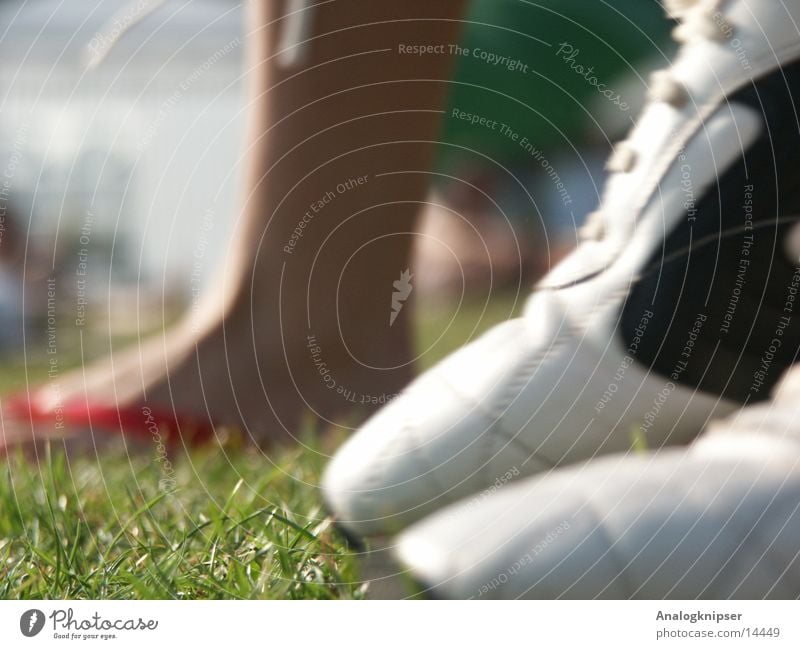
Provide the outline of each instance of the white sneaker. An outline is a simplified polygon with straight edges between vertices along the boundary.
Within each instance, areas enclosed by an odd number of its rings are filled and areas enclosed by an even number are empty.
[[[716,424],[687,451],[668,450],[642,455],[615,456],[517,483],[482,499],[473,498],[443,510],[403,532],[395,549],[399,559],[436,596],[446,598],[572,598],[653,599],[796,598],[800,593],[800,409],[796,398],[785,404],[753,406],[739,412],[728,421]]]
[[[392,533],[444,505],[497,484],[605,453],[627,451],[637,430],[650,448],[690,441],[711,417],[726,414],[745,403],[766,397],[772,384],[795,357],[800,336],[800,316],[791,317],[800,276],[784,249],[793,214],[800,214],[798,112],[800,84],[800,1],[748,0],[673,0],[667,4],[681,21],[676,31],[684,43],[672,68],[654,75],[650,103],[627,141],[616,148],[600,212],[589,218],[581,245],[539,284],[522,317],[500,325],[420,377],[402,395],[371,419],[336,455],[323,478],[324,497],[340,525],[353,536]]]

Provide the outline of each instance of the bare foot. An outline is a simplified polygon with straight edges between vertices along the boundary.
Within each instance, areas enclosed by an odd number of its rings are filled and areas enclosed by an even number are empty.
[[[194,313],[165,333],[49,383],[31,396],[36,410],[54,415],[39,418],[35,434],[52,435],[58,409],[82,402],[87,415],[102,412],[108,425],[120,409],[122,428],[147,428],[147,414],[184,428],[216,426],[239,430],[259,443],[293,439],[306,413],[322,423],[345,423],[341,413],[364,413],[379,406],[398,392],[411,376],[410,296],[394,287],[408,267],[418,211],[425,200],[452,61],[450,55],[407,56],[400,44],[456,42],[464,2],[434,3],[423,0],[388,3],[348,0],[314,6],[313,37],[298,68],[282,68],[274,54],[285,22],[286,2],[248,2],[248,121],[243,206],[219,285],[211,288],[200,313]]]

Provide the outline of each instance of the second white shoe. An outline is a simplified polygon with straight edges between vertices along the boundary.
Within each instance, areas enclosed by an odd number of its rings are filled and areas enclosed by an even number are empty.
[[[653,78],[652,99],[626,143],[617,145],[600,212],[589,220],[582,244],[537,287],[522,317],[502,324],[423,375],[348,441],[329,465],[323,483],[324,497],[339,523],[353,536],[393,533],[450,502],[563,464],[628,450],[636,433],[652,448],[691,441],[708,420],[765,397],[784,368],[794,361],[800,336],[800,319],[783,312],[800,283],[796,260],[784,256],[786,234],[800,212],[797,107],[800,96],[800,39],[794,26],[800,22],[800,2],[777,3],[773,0],[685,1],[667,3],[681,22],[677,35],[684,42],[674,66]]]
[[[655,599],[797,598],[800,594],[800,412],[796,397],[788,402],[751,407],[714,426],[689,449],[607,458],[506,487],[483,499],[468,499],[439,512],[402,533],[395,549],[402,563],[437,597],[464,599],[560,598]]]

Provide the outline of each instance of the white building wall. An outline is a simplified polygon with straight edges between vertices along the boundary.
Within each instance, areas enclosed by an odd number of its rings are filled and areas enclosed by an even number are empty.
[[[99,68],[89,72],[85,66],[85,46],[123,3],[113,0],[86,0],[64,3],[54,0],[13,0],[0,4],[0,71],[0,175],[10,160],[15,162],[10,194],[39,241],[48,241],[58,233],[54,253],[87,224],[87,212],[91,209],[92,237],[115,237],[115,273],[118,278],[142,278],[159,286],[164,275],[188,292],[188,270],[212,212],[214,235],[204,251],[204,274],[207,278],[223,249],[236,215],[239,190],[239,159],[243,128],[241,66],[244,47],[240,7],[224,0],[171,1],[128,33]]]

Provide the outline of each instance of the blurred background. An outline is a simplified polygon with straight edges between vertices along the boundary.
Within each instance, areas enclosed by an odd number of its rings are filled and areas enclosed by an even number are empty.
[[[219,260],[236,217],[243,129],[243,77],[244,32],[242,4],[231,0],[170,0],[135,24],[130,19],[136,5],[124,0],[0,0],[0,331],[0,355],[20,355],[23,337],[34,355],[46,339],[48,320],[59,311],[59,329],[110,331],[124,338],[158,326],[198,298]],[[473,0],[461,44],[473,54],[459,57],[437,165],[438,180],[423,221],[425,231],[450,244],[462,266],[439,246],[420,244],[414,264],[419,300],[447,301],[460,294],[464,276],[473,294],[523,290],[576,243],[576,229],[598,202],[608,148],[631,127],[647,87],[647,70],[662,67],[671,53],[667,38],[670,26],[656,0],[525,0]],[[452,117],[452,108],[500,119],[518,134],[518,140]],[[60,276],[58,297],[48,299],[47,281]],[[88,67],[129,26],[99,65]],[[480,52],[507,58],[509,65],[498,65]]]
[[[240,3],[223,0],[168,2],[125,34],[96,69],[86,65],[128,21],[131,3],[120,0],[83,0],[79,3],[54,0],[0,1],[0,77],[3,89],[0,106],[0,165],[6,186],[0,207],[5,235],[0,245],[3,262],[3,350],[14,353],[24,323],[34,341],[47,315],[47,290],[36,290],[47,277],[67,275],[71,280],[59,282],[58,303],[72,305],[58,325],[86,318],[86,325],[119,332],[148,329],[147,312],[161,319],[162,300],[167,311],[180,310],[212,271],[233,223],[242,133],[242,13]],[[21,272],[28,287],[24,306],[18,281]]]

